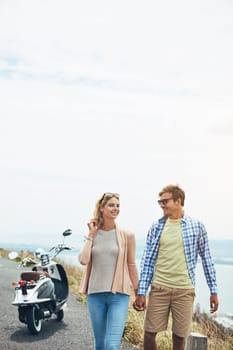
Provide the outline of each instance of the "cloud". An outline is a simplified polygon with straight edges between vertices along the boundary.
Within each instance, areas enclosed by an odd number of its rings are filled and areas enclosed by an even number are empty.
[[[199,1],[157,2],[147,0],[142,4],[138,1],[54,1],[13,1],[0,1],[0,59],[1,127],[0,150],[1,197],[0,206],[4,218],[1,222],[1,230],[10,234],[20,231],[20,237],[25,233],[62,231],[61,227],[68,225],[78,232],[83,230],[98,196],[107,191],[121,192],[122,202],[121,222],[136,231],[139,236],[144,235],[150,222],[161,214],[160,209],[154,206],[157,193],[167,183],[179,183],[187,192],[187,210],[206,221],[213,237],[219,237],[222,222],[225,222],[224,234],[229,237],[232,230],[230,215],[231,182],[232,174],[231,164],[232,134],[233,52],[232,4],[226,1],[219,7],[210,0]],[[224,193],[225,207],[221,212],[216,202],[221,201]]]

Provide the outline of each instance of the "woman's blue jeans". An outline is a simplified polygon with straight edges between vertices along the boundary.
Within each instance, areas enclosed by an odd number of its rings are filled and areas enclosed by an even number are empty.
[[[118,293],[114,294],[110,292],[102,292],[100,293],[95,293],[87,295],[87,304],[90,317],[95,340],[95,350],[119,350],[127,316],[128,310],[129,296],[125,294]]]

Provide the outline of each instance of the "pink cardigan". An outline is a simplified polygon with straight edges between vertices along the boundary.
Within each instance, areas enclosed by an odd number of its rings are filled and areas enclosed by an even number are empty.
[[[116,234],[119,250],[113,282],[111,289],[112,293],[121,293],[130,295],[130,280],[134,290],[137,290],[138,284],[138,273],[135,261],[135,251],[136,247],[135,238],[134,234],[130,233],[130,232],[120,228],[117,225],[116,230]],[[83,265],[87,265],[82,279],[80,289],[80,293],[87,294],[89,278],[90,276],[92,264],[91,259],[92,241],[87,240],[79,254],[79,262]]]

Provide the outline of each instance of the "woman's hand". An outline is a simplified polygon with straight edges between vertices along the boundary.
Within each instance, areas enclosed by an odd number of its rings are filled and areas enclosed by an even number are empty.
[[[96,236],[96,233],[98,229],[98,226],[97,219],[91,219],[87,224],[87,225],[89,229],[88,237],[93,238]]]

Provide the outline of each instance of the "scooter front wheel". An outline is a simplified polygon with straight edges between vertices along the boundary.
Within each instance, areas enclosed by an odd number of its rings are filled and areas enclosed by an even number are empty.
[[[41,331],[42,321],[40,317],[39,316],[39,307],[36,305],[32,305],[32,306],[28,308],[27,313],[27,325],[29,330],[31,334],[37,334]]]

